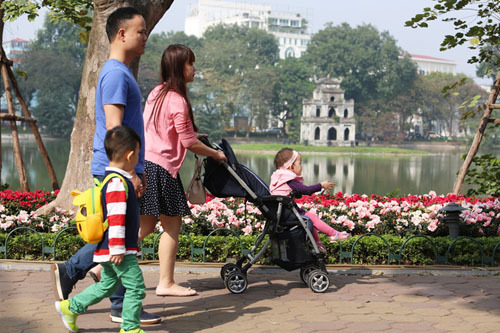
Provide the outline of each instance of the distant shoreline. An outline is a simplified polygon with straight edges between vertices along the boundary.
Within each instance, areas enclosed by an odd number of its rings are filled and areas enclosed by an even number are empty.
[[[20,141],[31,141],[36,142],[35,138],[33,133],[19,133],[18,136]],[[8,135],[5,131],[2,131],[1,138],[2,142],[11,142],[12,140],[12,135],[10,131],[8,131]],[[59,138],[41,134],[42,140],[44,141],[65,140],[70,140],[70,138]]]

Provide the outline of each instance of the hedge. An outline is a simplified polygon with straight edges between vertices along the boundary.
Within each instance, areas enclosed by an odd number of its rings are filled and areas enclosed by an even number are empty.
[[[329,243],[326,237],[321,235],[322,240],[327,249],[326,264],[340,264],[340,244],[343,252],[350,251],[353,245],[357,240],[353,253],[353,263],[369,265],[396,263],[395,261],[388,262],[388,256],[387,245],[381,238],[373,236],[365,236],[358,240],[359,236],[355,236],[341,242]],[[500,237],[480,237],[473,240],[467,239],[459,239],[450,250],[448,258],[449,264],[469,266],[478,266],[482,264],[481,249],[476,242],[482,245],[484,257],[492,256],[494,250],[500,241]],[[206,240],[205,262],[221,262],[232,261],[241,257],[240,241],[237,237],[216,235],[209,237],[189,234],[195,248],[202,248]],[[10,236],[7,248],[7,259],[41,260],[42,256],[41,243],[36,233],[20,232]],[[401,255],[401,263],[407,265],[429,265],[434,264],[436,258],[432,244],[427,238],[414,238],[407,242]],[[84,243],[79,236],[68,232],[61,236],[58,240],[56,250],[56,260],[66,260],[81,247]],[[177,259],[181,261],[191,261],[191,244],[187,235],[180,235],[179,240],[179,247]],[[399,254],[400,248],[408,238],[395,235],[380,235],[386,240],[392,254]],[[454,240],[448,237],[433,237],[431,241],[435,244],[438,256],[444,256]],[[250,249],[253,245],[257,236],[253,235],[239,236],[244,249]],[[52,247],[56,235],[52,233],[39,233],[43,239],[45,247]],[[158,233],[147,236],[142,245],[143,248],[152,248]],[[270,264],[270,248],[265,253],[256,264]],[[495,254],[492,264],[498,265],[500,261],[500,248]],[[203,259],[201,254],[194,254],[193,261],[200,263]],[[0,244],[5,244],[7,233],[0,233]],[[54,260],[53,254],[45,254],[45,260]],[[145,254],[143,259],[153,259],[152,254]],[[343,263],[349,263],[350,260],[343,259]]]

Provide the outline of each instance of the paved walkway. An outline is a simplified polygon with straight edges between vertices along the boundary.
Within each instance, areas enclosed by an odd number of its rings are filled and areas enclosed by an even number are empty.
[[[144,305],[146,310],[163,317],[162,324],[144,327],[147,332],[374,332],[498,332],[500,325],[500,280],[496,271],[427,270],[393,269],[376,267],[364,270],[373,274],[361,275],[359,268],[331,266],[335,272],[331,274],[332,285],[327,293],[315,294],[300,281],[297,272],[290,273],[278,270],[257,270],[249,273],[249,287],[243,294],[234,295],[225,289],[217,268],[210,265],[179,266],[176,278],[179,283],[199,290],[199,295],[192,297],[158,297],[153,294],[158,272],[156,265],[143,265],[147,289]],[[3,332],[66,332],[53,306],[54,298],[47,264],[27,265],[0,261],[0,321]],[[119,332],[119,326],[108,320],[109,301],[105,300],[77,319],[82,332]],[[75,294],[93,282],[89,277],[77,284]]]

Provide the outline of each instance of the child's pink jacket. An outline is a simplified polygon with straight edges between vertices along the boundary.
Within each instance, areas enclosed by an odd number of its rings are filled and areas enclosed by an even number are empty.
[[[292,190],[290,186],[286,183],[289,181],[295,179],[303,183],[303,178],[296,175],[293,171],[286,169],[276,169],[271,176],[270,191],[272,195],[281,195],[288,196]]]

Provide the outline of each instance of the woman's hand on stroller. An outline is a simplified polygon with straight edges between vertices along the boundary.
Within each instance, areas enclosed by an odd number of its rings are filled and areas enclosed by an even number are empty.
[[[225,161],[226,162],[227,162],[227,158],[222,150],[217,150],[216,153],[212,158],[219,162]]]

